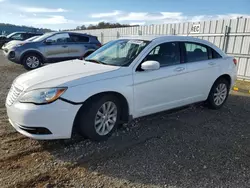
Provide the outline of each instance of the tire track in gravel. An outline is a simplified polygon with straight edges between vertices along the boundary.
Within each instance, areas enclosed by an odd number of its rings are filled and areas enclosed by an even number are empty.
[[[0,167],[0,173],[4,175],[1,176],[1,182],[0,184],[2,184],[0,187],[18,187],[19,182],[22,182],[29,181],[34,178],[38,176],[38,177],[42,174],[47,174],[55,168],[58,166],[54,164],[52,156],[46,151],[35,151],[31,153],[29,154],[31,155],[18,156],[20,157],[10,160],[6,160],[2,163],[0,162],[1,166]]]

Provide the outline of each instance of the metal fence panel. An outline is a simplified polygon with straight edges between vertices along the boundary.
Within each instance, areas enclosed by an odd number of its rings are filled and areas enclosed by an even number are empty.
[[[250,52],[250,36],[245,36],[244,38],[243,36],[243,41],[242,45],[241,54],[250,54],[249,50]]]
[[[250,77],[250,58],[248,58],[247,65],[245,72],[244,78],[245,77]]]
[[[79,32],[88,33],[97,36],[99,40],[103,43],[105,43],[123,36],[136,35],[185,35],[189,34],[191,36],[210,41],[230,55],[235,56],[238,60],[238,75],[240,78],[249,79],[250,81],[250,18],[240,18],[236,19],[224,19],[207,21],[203,21],[194,23],[190,22],[180,23],[174,23],[153,25],[149,25],[134,27],[107,29],[88,30],[74,31]],[[190,34],[191,28],[193,24],[200,24],[200,33],[196,34]],[[227,27],[229,31],[225,33]]]

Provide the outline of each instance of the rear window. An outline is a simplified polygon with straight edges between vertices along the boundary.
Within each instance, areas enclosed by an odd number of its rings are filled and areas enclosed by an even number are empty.
[[[78,43],[86,42],[84,43],[89,42],[89,37],[85,36],[79,35],[70,34],[70,41],[73,42],[80,42]]]
[[[194,43],[185,43],[186,53],[187,62],[193,62],[207,60],[209,59],[208,54],[208,49],[204,46],[200,44]]]

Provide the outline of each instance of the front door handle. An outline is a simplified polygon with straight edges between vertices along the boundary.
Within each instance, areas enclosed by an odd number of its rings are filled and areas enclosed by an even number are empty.
[[[69,47],[66,45],[61,46],[64,48]]]
[[[180,72],[185,70],[185,68],[183,67],[177,67],[177,68],[173,70],[176,72]]]
[[[210,62],[207,64],[211,65],[215,65],[217,63],[213,62]]]

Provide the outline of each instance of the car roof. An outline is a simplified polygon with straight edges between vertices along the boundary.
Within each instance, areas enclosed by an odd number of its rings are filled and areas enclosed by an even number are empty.
[[[12,32],[11,34],[19,33],[23,33],[34,34],[42,34],[44,33],[37,32],[33,32],[27,31],[29,32],[23,31],[19,31],[17,32]]]
[[[121,39],[130,39],[145,40],[147,41],[160,40],[158,41],[163,40],[168,40],[185,41],[185,40],[190,41],[198,39],[190,36],[168,35],[145,35],[143,36],[127,36],[119,38]],[[203,41],[205,40],[201,40],[199,41]]]
[[[61,31],[57,32],[50,32],[56,34],[61,34],[65,33],[72,34],[84,35],[85,36],[93,37],[95,36],[85,33],[78,32],[66,31]]]
[[[126,39],[139,40],[154,41],[158,43],[160,43],[163,41],[167,41],[188,42],[195,42],[206,45],[212,48],[221,54],[223,57],[227,55],[222,51],[222,50],[212,43],[206,40],[204,40],[197,38],[189,36],[173,35],[147,35],[141,36],[137,35],[139,36],[128,36],[118,38],[120,39]]]

